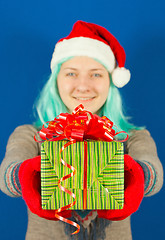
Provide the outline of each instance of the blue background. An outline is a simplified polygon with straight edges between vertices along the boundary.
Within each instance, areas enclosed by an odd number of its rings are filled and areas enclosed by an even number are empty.
[[[0,158],[0,163],[4,156],[8,137],[17,126],[23,124],[32,122],[32,106],[37,95],[42,87],[50,72],[49,66],[55,43],[61,38],[69,34],[74,22],[78,20],[82,20],[95,23],[103,26],[109,30],[120,42],[123,46],[127,54],[126,67],[129,68],[132,74],[131,82],[121,90],[128,116],[132,116],[132,122],[137,125],[141,126],[145,125],[152,135],[157,145],[158,153],[163,165],[165,164],[164,157],[164,132],[165,116],[164,109],[165,99],[164,95],[165,83],[164,71],[165,41],[165,2],[162,0],[152,1],[148,0],[128,1],[119,0],[117,1],[104,0],[100,1],[58,1],[48,0],[46,1],[0,0],[0,66],[1,80],[0,107],[1,111]],[[144,239],[165,239],[165,215],[164,200],[165,198],[164,187],[160,192],[152,197],[144,199],[139,210],[132,217],[133,240]],[[0,192],[0,239],[4,240],[11,239],[21,240],[25,238],[25,234],[27,225],[27,216],[25,203],[21,198],[17,199],[11,198]]]

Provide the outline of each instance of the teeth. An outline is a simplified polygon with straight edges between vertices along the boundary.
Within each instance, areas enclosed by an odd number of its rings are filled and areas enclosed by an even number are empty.
[[[75,99],[82,100],[88,100],[93,98],[77,98]]]

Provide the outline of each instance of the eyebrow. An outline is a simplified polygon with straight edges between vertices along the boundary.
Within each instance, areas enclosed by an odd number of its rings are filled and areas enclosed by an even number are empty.
[[[105,70],[101,68],[97,68],[95,69],[91,69],[88,71],[95,71],[100,70],[104,71]],[[77,68],[67,67],[68,68],[64,68],[64,70],[70,69],[71,70],[79,70]]]
[[[78,70],[76,68],[66,67],[68,68],[64,68],[64,70],[69,69],[74,70]]]

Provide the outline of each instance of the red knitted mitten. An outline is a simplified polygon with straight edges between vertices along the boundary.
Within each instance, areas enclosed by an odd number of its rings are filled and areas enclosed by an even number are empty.
[[[125,219],[133,213],[137,211],[143,198],[144,194],[144,174],[142,169],[140,165],[128,155],[124,155],[124,205],[123,209],[117,210],[97,210],[98,213],[98,217],[116,221]]]
[[[58,220],[55,216],[55,210],[43,210],[41,207],[41,180],[40,176],[41,166],[41,156],[37,156],[37,157],[30,159],[27,160],[22,163],[19,170],[19,178],[21,186],[22,192],[22,196],[30,210],[35,214],[43,218],[45,218],[51,220]],[[58,214],[66,218],[71,217],[71,210],[66,210]]]

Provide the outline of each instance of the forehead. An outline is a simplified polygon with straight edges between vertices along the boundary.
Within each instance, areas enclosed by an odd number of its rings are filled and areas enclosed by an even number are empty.
[[[83,69],[89,70],[92,69],[97,69],[106,70],[104,66],[100,63],[92,58],[84,56],[76,56],[78,57],[74,57],[63,63],[61,67],[62,69],[73,68],[80,70]]]

